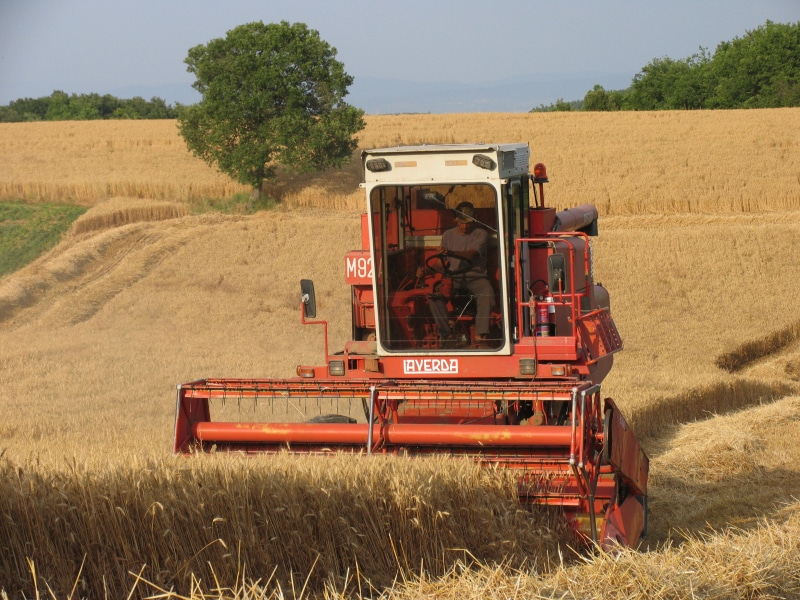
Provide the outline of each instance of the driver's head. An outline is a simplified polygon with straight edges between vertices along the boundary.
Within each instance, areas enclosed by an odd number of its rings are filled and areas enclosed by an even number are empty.
[[[475,209],[472,203],[468,202],[462,202],[455,208],[457,228],[460,233],[469,233],[473,229],[475,224],[474,219],[475,213]]]

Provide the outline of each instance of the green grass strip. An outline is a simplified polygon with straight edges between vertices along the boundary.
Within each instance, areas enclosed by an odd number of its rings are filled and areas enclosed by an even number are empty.
[[[60,204],[30,204],[20,201],[13,202],[0,202],[0,278],[17,270],[34,260],[43,253],[55,246],[74,221],[88,209],[83,207]]]

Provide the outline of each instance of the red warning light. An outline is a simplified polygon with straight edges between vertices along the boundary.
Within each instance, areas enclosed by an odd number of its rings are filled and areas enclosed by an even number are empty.
[[[543,183],[548,182],[545,164],[541,163],[536,163],[533,168],[534,180],[535,183]]]

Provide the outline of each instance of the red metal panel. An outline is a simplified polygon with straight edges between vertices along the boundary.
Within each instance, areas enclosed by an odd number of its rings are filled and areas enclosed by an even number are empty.
[[[629,496],[620,507],[612,503],[607,515],[601,537],[601,546],[606,550],[613,549],[613,543],[617,543],[623,546],[633,546],[638,543],[644,529],[645,517],[645,511],[643,506],[634,496]]]
[[[194,440],[194,432],[193,424],[200,422],[206,422],[210,420],[210,415],[208,402],[204,399],[187,398],[187,388],[178,388],[176,408],[176,418],[174,436],[174,453],[186,452]]]
[[[622,340],[607,308],[603,308],[581,316],[578,321],[579,331],[581,335],[581,343],[590,365],[604,356],[620,351],[622,347]]]
[[[462,353],[452,355],[424,356],[398,356],[382,357],[384,372],[388,378],[409,379],[435,379],[452,380],[456,378],[474,378],[495,379],[499,377],[512,377],[519,376],[519,357],[509,356],[494,356],[489,360],[484,356]]]
[[[577,339],[573,336],[553,336],[549,337],[534,337],[524,338],[515,348],[515,352],[519,355],[535,355],[538,359],[543,361],[547,360],[563,362],[569,361],[570,362],[577,361],[579,356],[577,350]]]
[[[555,208],[531,208],[529,212],[530,231],[535,235],[539,235],[544,234],[552,230],[556,217],[556,212]]]
[[[413,211],[413,235],[441,235],[445,229],[453,226],[454,222],[452,212],[448,210],[430,209],[418,209]]]
[[[353,291],[354,311],[355,327],[375,329],[375,318],[373,290],[371,286],[354,286]]]
[[[611,445],[610,462],[624,477],[632,489],[634,494],[641,495],[647,495],[647,483],[649,468],[649,459],[642,449],[634,433],[611,399],[605,399],[606,409],[612,409],[611,430]]]
[[[372,286],[373,264],[369,251],[361,250],[355,250],[347,253],[345,257],[345,280],[348,285],[365,285]]]

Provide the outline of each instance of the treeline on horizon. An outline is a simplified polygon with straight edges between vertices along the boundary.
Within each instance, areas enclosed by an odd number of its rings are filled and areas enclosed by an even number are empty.
[[[562,99],[551,105],[534,108],[531,112],[563,111],[680,110],[800,107],[800,22],[793,24],[777,24],[767,20],[765,25],[747,33],[744,37],[720,43],[712,56],[705,48],[687,58],[677,60],[666,57],[654,59],[635,75],[630,88],[608,91],[598,84],[581,100],[566,102]]]
[[[84,94],[68,94],[57,89],[50,96],[38,98],[25,98],[12,101],[6,106],[0,106],[0,122],[60,121],[67,120],[139,119],[176,119],[178,108],[168,104],[162,98],[154,97],[149,100],[137,96],[131,99],[121,99],[109,94],[101,95],[96,93]]]

